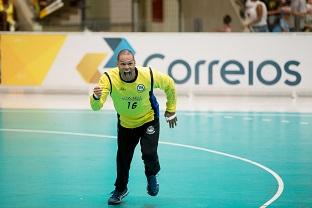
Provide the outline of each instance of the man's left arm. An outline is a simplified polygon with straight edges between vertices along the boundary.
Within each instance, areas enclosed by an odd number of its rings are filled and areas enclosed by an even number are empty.
[[[165,92],[167,100],[166,105],[166,107],[165,116],[170,128],[174,128],[177,124],[176,109],[176,91],[174,82],[172,78],[167,75],[156,70],[153,70],[154,82],[154,88],[159,88]]]

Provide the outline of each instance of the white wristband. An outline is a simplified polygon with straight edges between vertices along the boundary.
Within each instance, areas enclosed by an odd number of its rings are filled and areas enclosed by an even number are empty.
[[[169,117],[166,117],[166,121],[170,121],[176,118],[176,114],[173,115]]]

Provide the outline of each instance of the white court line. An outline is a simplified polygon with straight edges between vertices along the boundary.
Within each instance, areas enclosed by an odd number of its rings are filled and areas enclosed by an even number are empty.
[[[280,197],[284,189],[284,183],[281,177],[275,172],[271,169],[261,164],[251,160],[245,158],[230,154],[218,151],[200,147],[188,145],[181,144],[175,143],[165,142],[161,142],[159,143],[165,144],[193,149],[198,150],[209,152],[215,154],[221,155],[223,156],[232,158],[246,162],[258,167],[266,171],[272,175],[274,177],[278,184],[278,188],[276,192],[273,197],[262,205],[261,204],[260,208],[265,208],[267,207]]]
[[[239,117],[254,116],[264,116],[281,117],[279,116],[288,117],[312,117],[312,113],[296,112],[280,112],[276,113],[258,112],[227,112],[207,111],[191,112],[181,111],[177,111],[177,116],[182,115],[189,116],[200,115],[204,115],[209,114],[211,117],[215,115],[224,116],[235,116]],[[113,110],[104,109],[96,112],[90,109],[91,110],[84,110],[86,109],[79,110],[57,109],[39,109],[41,110],[33,109],[0,109],[0,112],[9,113],[29,113],[27,112],[36,113],[46,112],[53,113],[62,113],[66,114],[77,113],[87,113],[85,114],[92,113],[102,113],[111,114],[115,114],[117,113]],[[160,110],[160,112],[165,112],[162,110]]]
[[[312,115],[311,113],[307,113],[297,112],[299,113],[293,112],[274,112],[270,113],[264,112],[239,112],[241,111],[233,112],[223,112],[211,111],[193,112],[179,112],[178,110],[177,114],[179,115],[179,114],[188,116],[201,115],[209,114],[213,116],[214,115],[218,115],[225,116],[223,115],[232,116],[244,117],[249,116],[265,116],[269,117],[270,116],[274,117],[278,116],[289,117],[312,117]]]
[[[249,163],[268,172],[269,173],[274,177],[277,182],[278,186],[278,188],[276,192],[271,199],[270,199],[262,205],[261,204],[260,208],[265,208],[267,207],[280,197],[284,189],[284,183],[281,177],[275,172],[271,169],[261,164],[251,160],[245,158],[230,154],[219,151],[213,150],[206,148],[189,145],[185,145],[183,144],[161,141],[158,143],[174,146],[182,147],[197,150],[203,151],[227,157],[232,158],[243,161],[244,162]],[[0,129],[0,131],[14,132],[33,133],[41,133],[54,134],[71,135],[102,138],[116,138],[116,136],[105,135],[97,134],[82,133],[72,132],[57,131],[43,130],[20,129],[19,129]]]
[[[91,110],[79,110],[55,109],[37,109],[14,109],[10,110],[6,109],[0,109],[0,112],[9,113],[46,113],[60,113],[65,114],[82,113],[87,114],[91,113],[93,114],[98,113],[113,114],[117,114],[116,111],[110,110],[106,110],[94,111],[90,109]]]
[[[272,120],[268,118],[263,118],[262,121],[265,122],[271,122]]]
[[[290,121],[286,120],[281,120],[282,123],[290,123]]]

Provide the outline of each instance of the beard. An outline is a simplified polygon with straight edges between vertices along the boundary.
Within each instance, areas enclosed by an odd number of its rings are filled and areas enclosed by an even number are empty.
[[[130,81],[134,80],[134,79],[136,75],[135,70],[131,70],[127,72],[125,72],[125,71],[121,73],[121,78],[125,81]]]

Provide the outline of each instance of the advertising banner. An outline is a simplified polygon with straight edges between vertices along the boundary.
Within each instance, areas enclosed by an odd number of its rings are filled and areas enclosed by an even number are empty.
[[[211,33],[88,33],[16,34],[9,34],[1,35],[1,86],[16,86],[41,87],[45,89],[83,90],[95,85],[102,73],[110,68],[116,66],[116,58],[119,51],[126,48],[131,49],[135,54],[137,64],[151,67],[159,70],[174,78],[179,93],[218,94],[286,94],[294,93],[311,94],[312,84],[310,80],[312,76],[311,68],[312,62],[310,51],[312,47],[312,36],[303,34],[294,35],[290,34],[258,34],[236,33],[229,34]]]

